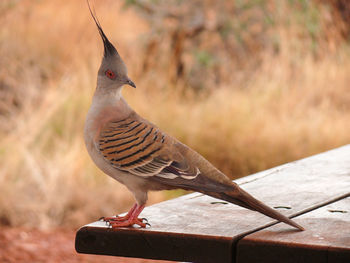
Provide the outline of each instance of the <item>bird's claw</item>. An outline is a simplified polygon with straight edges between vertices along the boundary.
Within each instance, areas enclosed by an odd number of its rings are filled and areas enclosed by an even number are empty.
[[[124,227],[128,226],[137,225],[141,227],[142,228],[151,227],[150,222],[149,224],[148,219],[144,218],[135,218],[134,220],[130,220],[130,218],[126,218],[115,216],[117,217],[102,217],[98,220],[105,222],[107,227],[111,228]]]
[[[131,227],[136,225],[140,227],[141,228],[146,228],[147,225],[151,226],[150,225],[148,222],[144,223],[141,218],[131,218],[124,221],[119,221],[109,222],[109,224],[112,228],[127,227]]]
[[[147,218],[141,218],[141,222],[145,224],[147,226],[151,227],[151,224],[149,223]]]

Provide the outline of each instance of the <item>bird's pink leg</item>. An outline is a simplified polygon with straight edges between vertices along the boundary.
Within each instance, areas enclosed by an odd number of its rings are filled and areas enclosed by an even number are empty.
[[[139,214],[141,213],[145,206],[141,205],[135,204],[131,209],[126,216],[122,217],[117,217],[105,218],[104,221],[108,222],[112,227],[113,228],[123,227],[127,227],[135,225],[139,225],[140,227],[145,228],[148,223],[143,223],[144,219],[140,218],[138,218]]]
[[[145,206],[143,205],[141,205],[141,206],[137,204],[135,209],[131,214],[128,219],[127,219],[123,221],[110,221],[109,223],[111,224],[112,228],[125,227],[127,227],[135,225],[135,224],[141,226],[139,227],[145,228],[147,224],[142,222],[143,220],[142,218],[138,218],[139,214],[141,213]]]
[[[120,216],[116,215],[115,217],[103,217],[99,220],[107,221],[105,222],[114,221],[124,221],[128,219],[135,210],[137,206],[137,203],[135,203],[125,216]]]

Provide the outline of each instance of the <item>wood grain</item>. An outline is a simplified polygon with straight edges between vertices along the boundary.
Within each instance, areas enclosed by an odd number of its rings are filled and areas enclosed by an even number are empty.
[[[183,261],[208,262],[234,262],[236,257],[236,244],[243,237],[272,225],[276,222],[261,214],[200,194],[195,193],[147,207],[141,215],[148,219],[152,227],[145,229],[110,229],[102,222],[96,222],[82,227],[78,232],[76,238],[76,250],[81,253],[104,254],[119,256],[125,256]],[[236,181],[245,190],[272,207],[277,207],[280,212],[289,216],[301,215],[345,197],[350,194],[350,145],[294,162],[243,178]],[[286,224],[278,224],[278,231],[288,236],[297,232]],[[295,221],[303,226],[303,221],[297,217]],[[309,228],[308,224],[303,227]]]
[[[244,237],[238,244],[237,249],[237,258],[236,262],[241,263],[261,262],[278,263],[282,258],[284,263],[292,263],[296,262],[301,263],[317,262],[322,263],[346,263],[350,262],[350,197],[341,200],[322,207],[298,217],[298,221],[306,228],[306,231],[292,233],[283,229],[281,224],[270,227]]]

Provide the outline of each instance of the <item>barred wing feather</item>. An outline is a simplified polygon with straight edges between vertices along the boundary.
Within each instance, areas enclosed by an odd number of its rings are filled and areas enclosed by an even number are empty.
[[[106,124],[101,131],[98,142],[98,147],[105,160],[109,162],[114,168],[127,172],[134,175],[145,177],[155,176],[167,179],[183,178],[184,179],[194,179],[199,173],[198,168],[189,166],[184,158],[179,158],[182,160],[174,160],[170,157],[175,154],[169,151],[167,145],[169,138],[166,134],[162,133],[158,128],[145,121],[128,118],[128,119],[117,121],[112,121]],[[176,156],[181,156],[178,152]]]

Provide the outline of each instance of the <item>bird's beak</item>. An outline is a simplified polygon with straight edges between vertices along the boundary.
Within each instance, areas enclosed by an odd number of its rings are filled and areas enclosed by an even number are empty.
[[[127,79],[126,84],[132,86],[130,87],[136,88],[136,86],[133,81],[132,81],[129,79]]]

